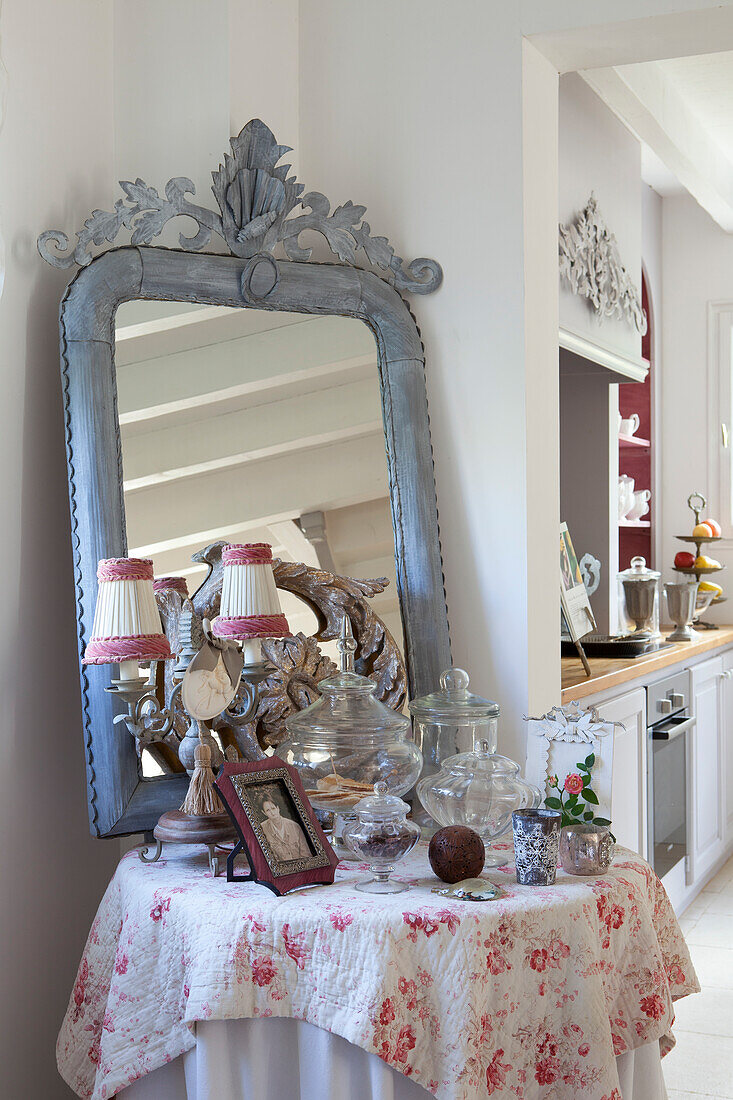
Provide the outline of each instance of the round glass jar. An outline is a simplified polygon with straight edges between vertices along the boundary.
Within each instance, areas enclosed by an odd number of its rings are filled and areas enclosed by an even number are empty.
[[[417,824],[406,819],[410,806],[396,796],[387,793],[387,786],[383,781],[374,784],[374,794],[361,799],[355,808],[355,818],[345,826],[342,838],[347,847],[358,857],[368,863],[372,878],[356,883],[356,889],[366,892],[385,894],[402,892],[408,888],[405,883],[390,881],[395,865],[409,853],[420,838],[421,830]]]
[[[410,719],[374,698],[376,686],[372,680],[353,672],[353,653],[356,645],[347,624],[339,641],[342,668],[338,674],[317,684],[322,697],[310,706],[288,718],[286,724],[288,739],[277,748],[278,756],[297,768],[307,796],[316,809],[337,814],[350,814],[365,795],[372,792],[375,783],[383,781],[391,794],[400,795],[411,789],[421,772],[422,756],[412,737]]]
[[[440,675],[440,690],[410,702],[409,709],[415,721],[415,736],[423,754],[423,774],[435,773],[445,759],[457,753],[469,751],[478,740],[487,740],[491,753],[497,749],[499,708],[497,703],[474,694],[468,690],[469,675],[461,668],[450,668]]]
[[[490,850],[490,845],[511,827],[512,814],[515,810],[540,806],[540,790],[520,777],[520,766],[510,759],[494,752],[486,739],[477,741],[472,752],[458,754],[446,760],[437,774],[426,776],[417,784],[417,792],[424,807],[441,826],[456,825],[468,826],[480,835],[486,848],[486,866],[498,866],[511,860],[511,854]]]

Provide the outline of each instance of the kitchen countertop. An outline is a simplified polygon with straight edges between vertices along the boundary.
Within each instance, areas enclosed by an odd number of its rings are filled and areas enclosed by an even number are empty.
[[[563,704],[597,694],[612,687],[637,680],[649,674],[712,650],[724,648],[733,644],[733,626],[722,626],[717,630],[700,632],[697,640],[687,643],[678,643],[672,647],[633,659],[588,658],[593,675],[588,678],[578,657],[565,657],[561,659],[562,699]]]

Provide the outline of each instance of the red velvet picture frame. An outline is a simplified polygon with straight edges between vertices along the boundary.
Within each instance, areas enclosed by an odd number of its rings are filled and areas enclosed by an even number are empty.
[[[227,859],[227,881],[253,881],[265,886],[279,896],[304,885],[333,883],[338,859],[319,824],[314,811],[305,793],[296,769],[275,756],[252,762],[223,763],[216,780],[216,786],[238,834],[239,841]],[[294,821],[300,828],[300,847],[304,839],[311,854],[290,859],[280,858],[269,842],[267,826],[257,805],[259,795],[259,801],[276,802],[287,810],[286,820]],[[249,861],[249,875],[236,875],[234,867],[236,857],[242,852]],[[276,793],[274,798],[263,796],[274,789]]]

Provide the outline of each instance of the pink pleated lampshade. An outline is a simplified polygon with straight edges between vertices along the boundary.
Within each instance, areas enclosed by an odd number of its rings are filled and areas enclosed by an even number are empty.
[[[212,624],[212,630],[216,636],[244,641],[257,639],[290,636],[291,632],[286,618],[281,609],[274,576],[271,545],[264,543],[254,543],[243,545],[229,545],[222,550],[223,576],[220,615]]]
[[[177,591],[184,599],[188,598],[188,586],[185,578],[176,576],[166,576],[168,577],[155,578],[153,582],[153,588],[155,593],[162,591],[170,590]]]
[[[148,661],[172,658],[169,642],[162,631],[161,621],[153,590],[153,563],[150,559],[130,558],[100,559],[97,574],[99,584],[92,634],[84,655],[84,664],[119,663],[133,661]]]

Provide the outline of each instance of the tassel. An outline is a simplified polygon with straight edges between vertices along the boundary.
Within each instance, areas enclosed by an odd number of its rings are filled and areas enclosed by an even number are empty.
[[[214,785],[214,776],[211,764],[211,749],[203,740],[202,731],[200,726],[199,731],[199,742],[194,753],[195,767],[184,802],[180,808],[182,812],[191,816],[208,816],[225,813],[224,808],[221,803]]]

